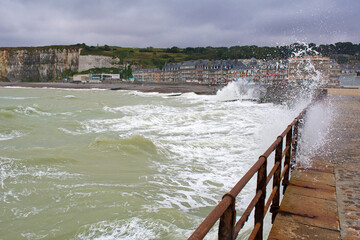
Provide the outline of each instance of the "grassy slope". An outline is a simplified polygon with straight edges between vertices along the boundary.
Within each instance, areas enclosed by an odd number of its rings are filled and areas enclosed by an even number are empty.
[[[120,59],[119,63],[128,63],[142,66],[147,68],[156,67],[161,68],[165,63],[172,62],[178,62],[183,61],[189,56],[184,53],[173,53],[167,52],[166,53],[167,49],[153,48],[139,49],[141,48],[133,48],[113,47],[115,46],[107,47],[89,47],[87,46],[81,50],[81,55],[101,55],[105,56],[116,57]]]

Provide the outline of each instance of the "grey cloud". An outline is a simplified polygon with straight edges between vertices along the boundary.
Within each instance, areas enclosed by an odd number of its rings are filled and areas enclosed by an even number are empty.
[[[129,1],[121,0],[64,0],[60,1],[48,0],[3,0],[0,12],[0,46],[18,46],[85,43],[89,45],[102,44],[137,47],[206,46],[263,45],[288,44],[297,41],[305,41],[318,43],[329,43],[339,41],[346,41],[359,42],[359,30],[358,25],[360,18],[356,11],[360,8],[360,1],[356,0],[331,1],[325,0],[306,0],[300,1],[264,0],[260,1],[230,0],[221,1],[209,0],[177,0],[133,0]]]

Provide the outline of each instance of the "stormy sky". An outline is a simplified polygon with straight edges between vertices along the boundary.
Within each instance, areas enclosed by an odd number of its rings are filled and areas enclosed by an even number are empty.
[[[130,47],[155,47],[166,48],[174,46],[183,48],[192,47],[249,45],[268,46],[286,45],[296,42],[303,42],[321,44],[327,44],[349,41],[355,43],[360,43],[360,0],[224,0],[220,1],[208,0],[0,0],[0,47],[59,45],[64,45],[82,43],[89,45],[104,45]]]

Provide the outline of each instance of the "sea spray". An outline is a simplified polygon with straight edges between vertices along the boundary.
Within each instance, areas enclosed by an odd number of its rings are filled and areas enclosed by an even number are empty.
[[[249,83],[246,79],[242,78],[239,78],[234,81],[228,83],[228,85],[218,91],[216,95],[216,99],[220,101],[225,101],[246,100],[250,100],[257,101],[265,94],[266,90],[266,89],[259,84]]]
[[[330,130],[331,123],[334,118],[335,113],[332,107],[331,101],[329,99],[325,99],[314,104],[309,108],[304,118],[300,120],[298,147],[296,158],[298,165],[302,167],[307,167],[311,166],[311,159],[315,154],[328,140],[327,135]],[[306,43],[301,43],[299,50],[293,53],[293,57],[305,59],[301,62],[297,73],[301,76],[305,75],[305,79],[301,82],[301,87],[299,92],[294,100],[294,107],[298,109],[305,108],[314,98],[319,93],[319,89],[326,84],[325,77],[320,70],[318,70],[312,61],[313,56],[319,56],[320,54]]]

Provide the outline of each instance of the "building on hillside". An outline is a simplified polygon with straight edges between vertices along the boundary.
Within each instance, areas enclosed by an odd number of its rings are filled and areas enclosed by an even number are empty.
[[[288,81],[292,83],[302,84],[304,82],[313,81],[318,79],[324,85],[329,83],[329,78],[330,58],[326,57],[316,56],[310,56],[306,57],[299,57],[289,58],[288,69]]]

